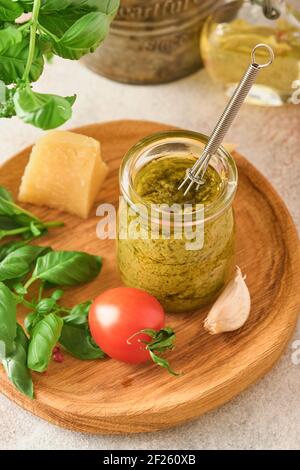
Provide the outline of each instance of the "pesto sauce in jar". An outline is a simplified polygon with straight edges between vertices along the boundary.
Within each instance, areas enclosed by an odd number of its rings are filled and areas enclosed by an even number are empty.
[[[218,216],[204,222],[204,245],[199,249],[188,250],[186,246],[187,239],[176,239],[173,233],[168,240],[160,236],[157,240],[152,238],[149,225],[140,227],[141,238],[135,239],[118,239],[118,260],[121,277],[126,285],[143,289],[156,297],[168,312],[177,312],[192,311],[213,300],[228,280],[234,268],[234,218],[231,206]],[[138,199],[145,204],[166,204],[170,206],[177,204],[204,204],[204,212],[210,205],[222,197],[225,182],[221,175],[210,165],[205,174],[205,183],[197,192],[195,186],[185,197],[182,190],[178,191],[178,187],[185,176],[186,170],[192,166],[195,161],[195,157],[188,155],[182,157],[168,155],[153,160],[138,170],[133,180],[133,190],[132,200],[135,204]],[[126,221],[130,223],[134,221],[137,216],[131,209],[126,215]],[[120,206],[120,217],[125,207]]]
[[[194,156],[188,157],[163,157],[153,160],[142,168],[137,174],[134,180],[134,187],[137,194],[142,198],[145,203],[160,204],[166,204],[171,205],[175,203],[180,204],[208,204],[214,201],[220,196],[222,189],[222,179],[214,168],[209,166],[205,174],[204,180],[205,184],[201,186],[197,192],[195,184],[185,197],[182,190],[178,191],[178,187],[185,177],[187,169],[191,168],[196,160]]]

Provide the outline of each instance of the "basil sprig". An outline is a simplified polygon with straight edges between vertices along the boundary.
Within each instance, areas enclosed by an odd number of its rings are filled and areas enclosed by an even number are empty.
[[[27,366],[27,356],[29,341],[21,326],[17,323],[17,332],[16,337],[14,343],[15,348],[11,355],[8,355],[2,362],[7,375],[9,379],[15,386],[20,392],[26,395],[30,398],[33,398],[34,393],[33,390],[33,383],[30,372]]]
[[[66,251],[52,251],[43,256],[38,259],[30,281],[29,280],[29,285],[37,279],[59,286],[71,286],[76,285],[93,280],[100,272],[102,265],[102,257],[90,255],[84,252]]]
[[[33,330],[29,346],[27,364],[30,369],[39,372],[44,372],[47,368],[51,359],[52,352],[57,343],[60,336],[63,324],[63,319],[53,313],[51,313],[37,323]]]
[[[61,289],[54,290],[50,296],[44,296],[44,291],[47,287],[55,285],[64,286],[72,286],[91,281],[100,273],[102,266],[102,261],[100,257],[81,252],[71,251],[59,251],[55,252],[49,247],[44,247],[29,245],[24,241],[11,241],[0,246],[0,358],[9,379],[17,389],[29,397],[33,398],[33,385],[29,369],[39,372],[43,372],[48,368],[54,349],[59,342],[72,355],[82,360],[102,359],[104,354],[93,341],[88,327],[88,313],[92,302],[88,301],[70,308],[63,306],[59,303],[65,292]],[[17,321],[16,316],[17,304],[21,304],[29,310],[24,323],[29,339]],[[37,295],[28,299],[28,292],[30,285],[36,282],[40,284]],[[10,195],[4,188],[0,189],[0,196],[10,201]]]
[[[167,360],[157,355],[157,353],[164,353],[165,351],[174,349],[176,336],[172,328],[166,327],[158,331],[151,329],[145,329],[138,332],[135,336],[141,333],[147,334],[153,339],[150,341],[141,340],[141,342],[145,344],[146,350],[148,350],[151,358],[153,362],[162,367],[168,370],[171,375],[178,376],[182,374],[174,371]]]
[[[76,97],[62,97],[57,95],[36,93],[31,88],[31,84],[39,79],[43,71],[45,59],[49,55],[55,55],[72,60],[78,60],[84,55],[94,51],[103,41],[107,35],[110,24],[114,17],[120,4],[118,0],[0,0],[0,25],[5,26],[0,28],[0,68],[1,72],[0,93],[0,117],[9,118],[16,115],[25,122],[45,130],[56,128],[68,120],[72,114],[72,107]],[[23,12],[32,12],[31,18],[20,25],[16,21]]]
[[[0,239],[3,239],[7,237],[20,235],[25,239],[31,239],[36,238],[46,233],[48,229],[62,226],[65,224],[61,222],[44,222],[29,211],[27,211],[15,203],[11,194],[7,189],[0,185]]]
[[[7,356],[11,355],[14,350],[14,342],[16,335],[16,301],[13,294],[10,290],[4,283],[0,282],[0,359],[3,359]]]
[[[59,341],[59,342],[64,348],[68,352],[75,357],[82,360],[86,360],[101,359],[105,357],[104,353],[96,344],[93,340],[90,332],[87,318],[92,301],[87,301],[72,308],[69,314],[64,317],[64,323]]]

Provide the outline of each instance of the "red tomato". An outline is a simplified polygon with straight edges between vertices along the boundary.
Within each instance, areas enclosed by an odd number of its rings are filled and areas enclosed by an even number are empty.
[[[133,288],[121,287],[106,291],[96,298],[90,309],[89,316],[89,325],[92,336],[97,345],[110,357],[117,360],[129,363],[140,363],[145,362],[150,359],[149,351],[145,350],[145,345],[139,340],[151,340],[150,336],[143,334],[134,335],[144,329],[153,329],[158,331],[165,326],[165,316],[164,311],[158,300],[143,290]]]

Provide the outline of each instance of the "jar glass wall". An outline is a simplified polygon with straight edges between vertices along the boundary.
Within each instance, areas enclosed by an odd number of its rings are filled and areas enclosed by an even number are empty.
[[[218,152],[212,159],[207,174],[210,180],[201,190],[198,203],[190,202],[184,206],[187,216],[178,215],[178,204],[169,210],[172,204],[180,202],[177,189],[178,183],[185,171],[185,165],[192,166],[193,162],[201,153],[208,138],[201,134],[184,131],[171,131],[150,136],[135,145],[125,156],[120,169],[120,186],[123,199],[120,203],[117,251],[120,274],[125,285],[146,290],[160,301],[166,310],[172,312],[192,311],[213,300],[229,279],[234,269],[234,250],[235,226],[232,205],[237,185],[237,170],[233,159],[223,147]],[[132,236],[131,228],[138,226],[138,236]],[[166,203],[167,208],[162,208],[161,203]],[[170,223],[166,229],[166,221]]]
[[[263,0],[227,0],[224,5],[218,8],[207,20],[201,36],[201,53],[207,70],[212,79],[223,86],[230,97],[249,63],[249,57],[254,46],[260,43],[268,44],[274,50],[275,60],[271,67],[263,70],[251,90],[247,98],[247,102],[254,104],[276,106],[292,101],[294,95],[298,95],[300,75],[300,14],[287,2],[283,0],[271,0],[277,14],[271,19],[266,17]],[[258,52],[263,63],[265,58],[263,50]]]

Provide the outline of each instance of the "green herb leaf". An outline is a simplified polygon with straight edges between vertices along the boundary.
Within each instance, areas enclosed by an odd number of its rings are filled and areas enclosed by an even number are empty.
[[[57,290],[56,290],[52,293],[51,298],[55,300],[56,301],[60,300],[63,296],[64,295],[64,291],[59,289]]]
[[[29,341],[22,328],[18,323],[17,325],[17,332],[16,337],[14,342],[15,346],[15,349],[13,353],[2,361],[4,368],[9,379],[15,386],[20,392],[26,395],[31,398],[33,398],[33,384],[30,372],[27,367],[27,354]]]
[[[38,304],[37,303],[36,310],[39,315],[43,316],[51,312],[55,308],[56,304],[56,300],[52,298],[44,298]]]
[[[95,50],[105,38],[108,32],[111,19],[108,15],[106,15],[101,12],[92,12],[81,17],[59,38],[55,39],[53,46],[53,51],[58,55],[65,58],[73,60],[77,60],[87,53],[96,51]]]
[[[0,360],[12,354],[15,347],[14,342],[16,335],[16,302],[11,290],[0,281]]]
[[[23,277],[31,271],[33,262],[40,256],[46,252],[48,252],[51,248],[47,247],[43,247],[28,245],[18,248],[10,253],[1,261],[0,266],[0,281],[5,281],[11,279],[17,279]]]
[[[12,242],[8,242],[2,245],[0,245],[0,261],[1,261],[7,256],[14,251],[21,247],[26,246],[25,242],[21,241],[10,241]]]
[[[87,254],[87,253],[71,251],[58,251],[56,252],[51,252],[42,257],[38,258],[36,266],[34,271],[32,277],[36,279],[40,279],[48,282],[54,285],[65,286],[71,286],[91,281],[99,274],[102,266],[102,261],[100,257]]]
[[[0,187],[0,196],[1,198],[6,200],[7,201],[13,202],[13,198],[12,195],[5,187],[1,186]]]
[[[12,218],[8,216],[4,216],[0,215],[0,226],[1,234],[4,230],[4,232],[16,229],[17,228],[21,226]],[[1,238],[3,238],[2,236]]]
[[[172,375],[177,376],[181,375],[181,374],[174,371],[171,367],[168,361],[158,356],[152,351],[150,350],[149,352],[152,360],[153,360],[154,363],[168,370],[168,372]]]
[[[29,37],[23,37],[21,42],[12,45],[0,53],[0,61],[1,79],[4,83],[9,84],[15,83],[23,77],[27,61],[29,49]],[[43,71],[44,62],[41,50],[37,45],[35,49],[32,66],[31,66],[29,78],[31,82],[37,81]]]
[[[68,323],[63,326],[59,342],[63,347],[67,351],[72,355],[77,358],[83,360],[88,360],[101,359],[105,357],[104,353],[95,343],[92,338],[87,325],[83,326],[79,326]]]
[[[64,318],[64,323],[66,324],[70,324],[74,326],[79,326],[86,325],[87,323],[87,319],[92,302],[90,301],[86,301],[86,302],[79,304],[75,306],[71,309],[70,314],[65,317]]]
[[[0,20],[4,22],[12,22],[20,16],[23,12],[23,10],[20,4],[10,0],[0,0]]]
[[[10,47],[21,42],[22,40],[22,34],[17,28],[10,25],[4,29],[0,30],[0,53],[1,53]]]
[[[74,104],[76,97],[61,97],[57,95],[44,94],[33,92],[29,86],[17,90],[14,96],[14,103],[17,116],[27,123],[29,123],[44,130],[52,129],[60,126],[72,117],[72,105]]]
[[[9,193],[1,186],[0,197],[0,215],[5,216],[11,217],[19,226],[28,226],[32,222],[34,222],[42,226],[43,226],[43,222],[38,218],[31,213],[25,210],[16,204],[14,203],[12,199],[8,199],[7,197]],[[3,196],[5,195],[4,191],[6,191],[6,197]]]
[[[28,367],[33,370],[39,372],[44,372],[47,368],[51,359],[53,349],[58,341],[63,325],[63,320],[53,313],[51,313],[41,320],[33,329],[28,351]]]
[[[170,374],[177,376],[181,375],[180,373],[176,373],[171,367],[169,363],[166,359],[159,357],[155,352],[162,353],[168,350],[172,350],[174,348],[175,336],[173,329],[169,327],[166,327],[158,331],[151,329],[144,329],[137,333],[137,334],[141,333],[146,334],[152,338],[152,341],[141,341],[146,345],[146,349],[149,351],[151,359],[157,364],[162,367],[166,368]]]
[[[35,327],[39,322],[41,319],[36,312],[37,311],[32,311],[34,312],[30,312],[25,318],[24,322],[24,326],[29,335],[31,335],[32,332]]]

